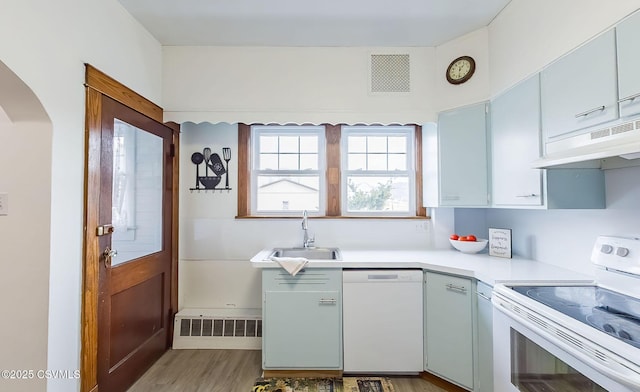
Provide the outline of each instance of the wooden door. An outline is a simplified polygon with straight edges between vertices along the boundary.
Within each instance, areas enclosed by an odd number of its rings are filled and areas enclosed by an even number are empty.
[[[80,392],[116,392],[127,389],[171,344],[173,316],[177,308],[177,273],[179,124],[162,125],[163,109],[90,65],[86,63],[86,140],[84,244],[81,367]],[[126,134],[140,135],[140,140],[132,144],[125,143]],[[114,259],[107,249],[121,251]],[[148,218],[156,217],[155,223]]]
[[[112,392],[126,391],[168,348],[171,316],[171,280],[172,176],[173,172],[171,150],[173,130],[104,95],[102,99],[100,189],[98,236],[100,250],[98,304],[98,367],[97,381],[100,390]]]

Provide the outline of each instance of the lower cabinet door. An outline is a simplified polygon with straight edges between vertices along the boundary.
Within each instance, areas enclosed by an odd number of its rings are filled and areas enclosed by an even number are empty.
[[[477,368],[479,373],[477,378],[478,382],[474,391],[481,392],[494,392],[493,379],[493,322],[492,315],[493,309],[491,301],[492,288],[482,282],[478,282],[477,287],[477,306],[478,310],[477,315],[478,341],[477,348],[478,346],[478,364]]]
[[[341,299],[338,291],[283,292],[277,291],[266,291],[264,301],[266,319],[263,322],[263,367],[274,369],[282,368],[287,369],[299,368],[304,369],[341,369],[342,343]]]
[[[474,385],[473,360],[473,334],[471,281],[467,279],[435,273],[426,273],[426,366],[428,371],[467,388],[473,389]]]

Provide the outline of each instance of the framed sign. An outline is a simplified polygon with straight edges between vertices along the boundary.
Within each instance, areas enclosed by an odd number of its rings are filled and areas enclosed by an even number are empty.
[[[512,250],[511,229],[507,229],[489,228],[489,255],[494,256],[506,258],[512,258]]]

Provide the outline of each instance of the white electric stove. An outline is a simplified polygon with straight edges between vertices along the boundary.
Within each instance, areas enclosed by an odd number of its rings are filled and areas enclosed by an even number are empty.
[[[494,305],[494,380],[496,392],[522,391],[527,392],[640,391],[640,239],[602,236],[594,244],[591,260],[596,266],[596,279],[592,284],[578,285],[559,281],[531,284],[497,284],[494,289],[492,301]]]

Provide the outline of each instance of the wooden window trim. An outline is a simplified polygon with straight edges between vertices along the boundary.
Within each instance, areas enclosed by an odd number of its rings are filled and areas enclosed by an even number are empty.
[[[341,138],[341,129],[340,125],[326,125],[325,129],[326,141],[326,170],[327,198],[326,211],[325,215],[328,217],[341,217],[341,152],[340,148]]]
[[[324,124],[326,140],[326,176],[327,202],[325,216],[313,217],[321,219],[331,218],[338,219],[429,219],[426,213],[426,209],[423,205],[423,192],[422,137],[422,127],[415,124],[415,172],[416,212],[415,216],[342,216],[341,211],[341,152],[340,148],[341,130],[341,125]],[[250,206],[251,191],[250,187],[251,177],[251,124],[238,123],[238,174],[237,219],[270,219],[293,218],[298,219],[298,217],[282,216],[261,216],[251,215]]]

